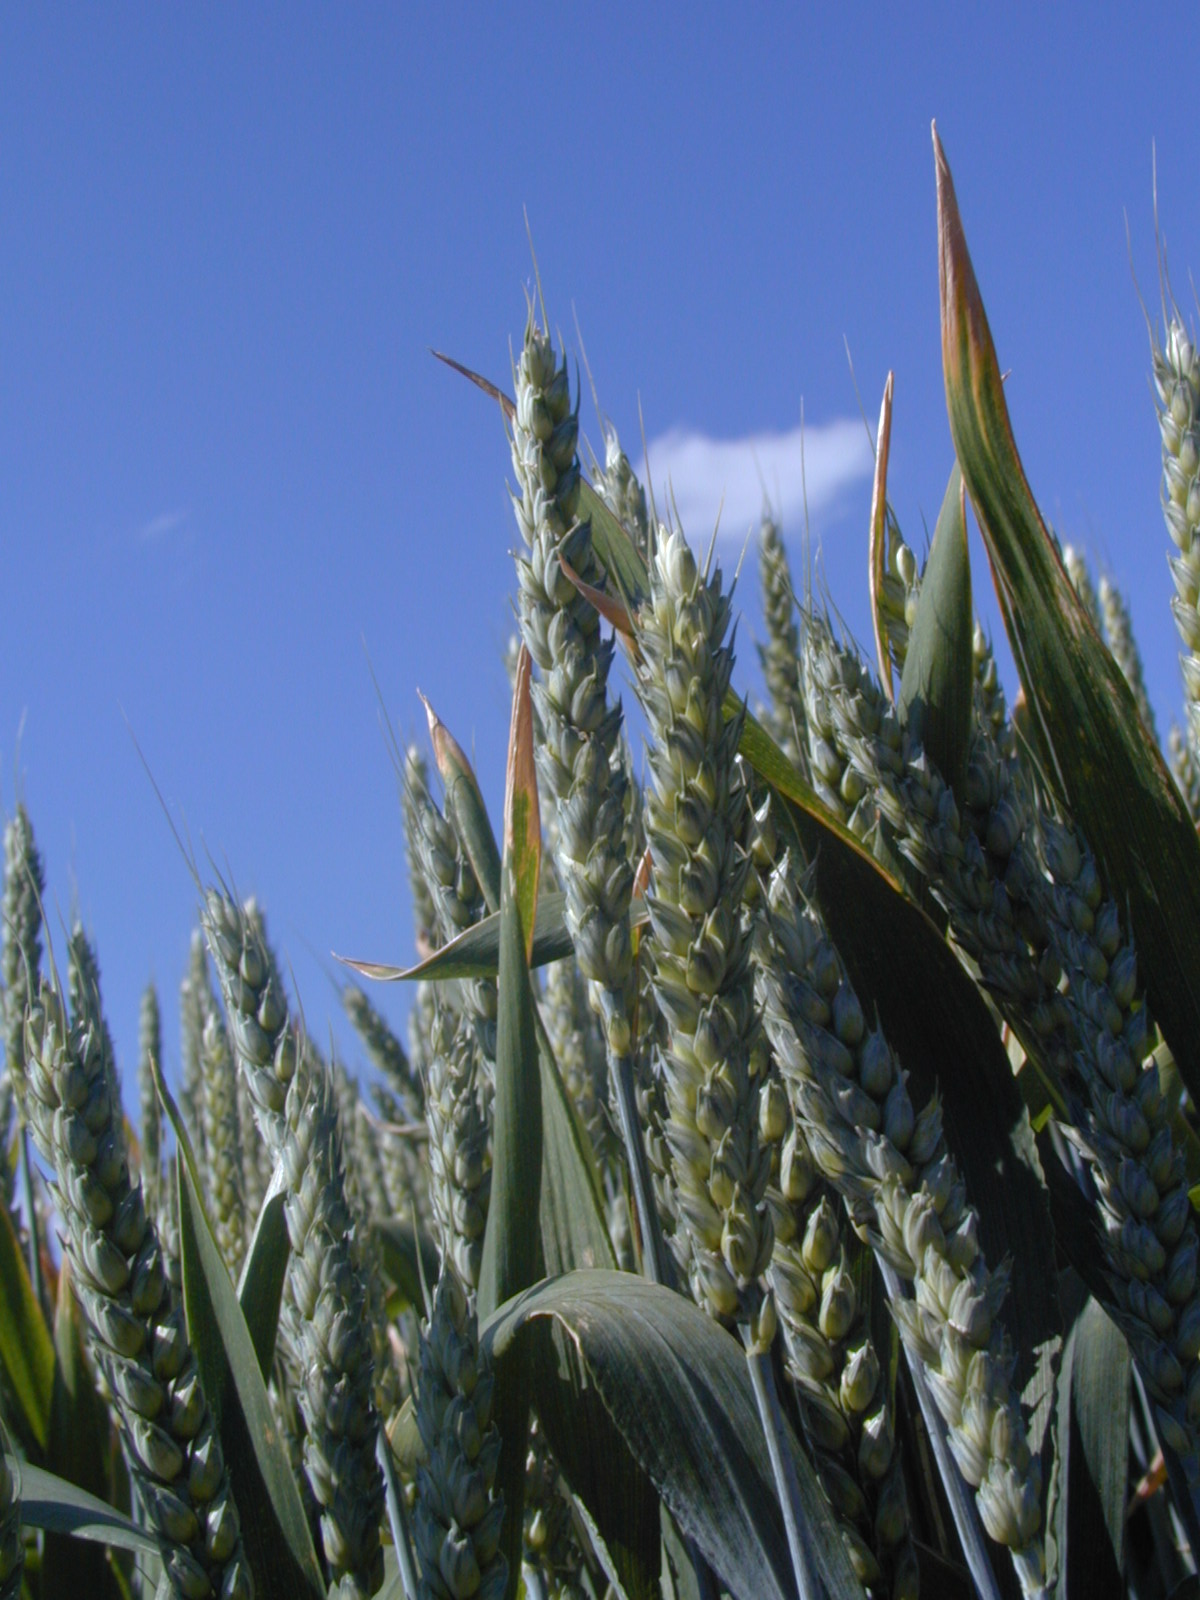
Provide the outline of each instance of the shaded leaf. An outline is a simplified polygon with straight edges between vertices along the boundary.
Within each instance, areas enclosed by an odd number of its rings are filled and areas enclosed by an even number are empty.
[[[898,700],[900,721],[927,753],[961,801],[971,723],[974,669],[973,652],[973,614],[963,479],[957,461],[953,466],[922,579],[916,614],[909,639]]]
[[[26,1449],[40,1455],[48,1443],[55,1368],[55,1354],[52,1339],[38,1303],[8,1207],[0,1204],[0,1358],[6,1395],[12,1398],[12,1414],[8,1419]]]
[[[1126,1339],[1090,1295],[1081,1307],[1066,1339],[1059,1382],[1056,1425],[1058,1459],[1056,1496],[1051,1511],[1051,1525],[1058,1558],[1058,1580],[1054,1591],[1058,1598],[1121,1594],[1127,1493],[1128,1435],[1130,1412],[1130,1356]]]
[[[541,1284],[499,1310],[483,1332],[500,1372],[518,1354],[532,1323],[549,1318],[558,1323],[576,1345],[587,1373],[623,1440],[679,1523],[737,1600],[791,1600],[793,1581],[784,1528],[742,1346],[691,1303],[667,1289],[626,1273],[579,1272]],[[799,1446],[794,1449],[804,1510],[814,1529],[822,1575],[830,1600],[861,1600],[862,1590],[853,1576],[828,1505]],[[544,1362],[534,1366],[536,1382],[550,1382]]]
[[[195,1161],[184,1123],[156,1063],[152,1063],[156,1089],[174,1132],[180,1157],[176,1163],[183,1293],[189,1337],[195,1353],[202,1385],[216,1421],[230,1479],[235,1483],[244,1547],[260,1600],[323,1600],[325,1591],[312,1537],[294,1476],[270,1406],[255,1347],[201,1200]]]
[[[422,1273],[426,1284],[431,1291],[441,1270],[437,1246],[426,1231],[401,1218],[388,1218],[372,1222],[372,1231],[379,1244],[383,1271],[405,1302],[424,1314],[424,1300],[422,1290]]]
[[[290,1252],[285,1213],[285,1189],[282,1169],[277,1167],[261,1209],[239,1279],[238,1300],[264,1382],[268,1381],[274,1357],[283,1288]]]
[[[1200,1102],[1200,840],[1159,749],[1141,722],[1132,691],[1076,596],[1029,489],[1011,431],[997,357],[965,240],[948,165],[935,131],[944,374],[951,427],[958,459],[981,526],[1006,627],[1053,788],[1096,854],[1108,892],[1128,915],[1151,1010],[1170,1046],[1193,1100]]]
[[[60,1267],[54,1331],[56,1361],[47,1463],[52,1471],[105,1504],[110,1498],[111,1432],[107,1408],[97,1390],[84,1356],[84,1325],[73,1290],[70,1258],[64,1254]],[[47,1533],[42,1558],[42,1585],[47,1594],[65,1594],[80,1586],[83,1592],[99,1600],[118,1592],[114,1574],[103,1549],[92,1543],[81,1546],[62,1533]]]
[[[584,1515],[606,1573],[627,1600],[658,1600],[661,1532],[658,1497],[653,1484],[630,1453],[596,1389],[590,1383],[580,1353],[558,1324],[545,1320],[530,1331],[531,1393],[544,1435]]]

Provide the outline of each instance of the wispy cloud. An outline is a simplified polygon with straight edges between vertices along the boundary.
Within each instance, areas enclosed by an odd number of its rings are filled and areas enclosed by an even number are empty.
[[[861,420],[841,419],[820,426],[804,425],[785,432],[764,432],[733,439],[716,439],[681,426],[670,430],[648,444],[649,468],[661,514],[670,488],[684,530],[693,543],[707,541],[720,513],[720,538],[741,543],[761,516],[765,494],[786,531],[797,535],[804,526],[805,504],[813,524],[838,501],[845,490],[872,474],[872,453]]]
[[[137,529],[137,539],[144,544],[157,544],[186,529],[190,513],[188,506],[168,510],[150,518]]]

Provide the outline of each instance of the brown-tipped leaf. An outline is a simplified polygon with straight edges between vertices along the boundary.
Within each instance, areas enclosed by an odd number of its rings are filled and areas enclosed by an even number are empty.
[[[504,813],[504,853],[511,871],[516,906],[519,917],[526,968],[532,959],[541,853],[541,827],[534,751],[533,712],[530,690],[532,662],[527,646],[521,644],[516,669],[509,742]]]
[[[917,610],[908,644],[898,701],[900,720],[925,750],[961,801],[971,723],[973,680],[973,615],[963,479],[957,461],[952,469],[921,584]]]
[[[1098,636],[1066,575],[1030,491],[1013,439],[997,357],[967,246],[949,168],[935,129],[943,354],[948,410],[956,452],[983,532],[1003,616],[1039,741],[1047,755],[1047,776],[1096,854],[1108,892],[1128,916],[1152,1014],[1166,1037],[1193,1100],[1200,1100],[1200,841],[1160,751],[1143,726],[1129,684]]]

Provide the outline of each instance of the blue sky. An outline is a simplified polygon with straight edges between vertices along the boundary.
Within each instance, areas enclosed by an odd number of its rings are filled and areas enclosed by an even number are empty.
[[[513,586],[506,444],[496,409],[428,356],[433,345],[506,383],[531,276],[526,209],[552,321],[575,351],[577,317],[604,407],[633,451],[642,408],[656,474],[670,473],[688,534],[703,544],[724,487],[722,558],[734,562],[766,476],[799,562],[798,441],[803,407],[812,523],[834,599],[863,639],[869,460],[846,350],[872,424],[889,367],[897,373],[890,493],[913,544],[936,516],[951,458],[940,369],[931,117],[939,118],[1027,472],[1048,519],[1109,569],[1130,595],[1161,726],[1179,706],[1147,339],[1126,249],[1149,302],[1158,304],[1150,152],[1157,141],[1159,210],[1181,303],[1200,260],[1192,83],[1200,17],[1112,6],[923,7],[916,26],[896,7],[527,6],[5,8],[0,17],[0,518],[5,586],[0,642],[0,804],[9,812],[19,777],[49,867],[53,919],[77,906],[96,936],[117,1050],[132,1069],[140,988],[153,973],[167,1008],[167,1070],[178,1066],[176,999],[196,895],[125,724],[134,731],[175,820],[245,890],[259,893],[315,1030],[331,1026],[330,950],[403,961],[412,945],[398,805],[363,640],[402,738],[422,732],[418,685],[476,757],[486,791],[498,802],[508,717],[502,664]],[[751,572],[740,585],[742,686],[753,689],[758,603]],[[589,398],[584,430],[601,442]]]

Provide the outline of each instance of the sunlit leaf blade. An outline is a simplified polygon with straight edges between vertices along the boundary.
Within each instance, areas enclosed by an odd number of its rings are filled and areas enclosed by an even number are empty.
[[[1047,776],[1098,857],[1107,890],[1128,917],[1152,1014],[1169,1043],[1192,1098],[1200,1102],[1200,841],[1160,751],[1141,723],[1132,692],[1116,662],[1102,644],[1066,575],[1029,489],[1013,438],[995,349],[972,267],[946,158],[934,132],[938,193],[943,360],[950,423],[957,455],[984,536],[1004,620],[1032,716],[1047,757]]]
[[[155,1088],[174,1132],[181,1159],[177,1163],[180,1251],[187,1325],[203,1388],[217,1423],[228,1473],[235,1484],[245,1553],[256,1582],[257,1600],[322,1600],[325,1593],[315,1549],[294,1476],[270,1406],[256,1350],[201,1199],[194,1155],[179,1111],[155,1063]]]
[[[500,893],[500,856],[475,772],[465,753],[423,695],[435,760],[444,788],[446,816],[455,828],[475,873],[489,910],[498,910]]]
[[[886,563],[887,503],[886,495],[894,382],[894,374],[889,372],[885,383],[877,434],[871,508],[868,563],[869,594],[880,681],[889,699],[894,699],[892,663],[887,618],[882,603],[882,594]]]
[[[335,957],[363,976],[382,982],[436,980],[497,975],[499,965],[500,919],[497,910],[465,930],[420,963],[407,967],[340,957]],[[530,967],[536,968],[571,955],[573,948],[565,920],[565,897],[561,891],[551,889],[538,898]]]
[[[962,797],[972,713],[973,668],[973,614],[963,481],[957,461],[951,472],[922,579],[916,615],[909,639],[897,704],[901,722],[925,750],[957,795]]]
[[[283,1288],[290,1250],[284,1206],[285,1194],[282,1172],[277,1169],[262,1206],[242,1269],[237,1290],[239,1303],[264,1382],[268,1380],[274,1356]]]
[[[157,1543],[147,1531],[94,1496],[50,1472],[23,1462],[15,1467],[20,1479],[22,1520],[28,1526],[132,1551],[139,1555],[157,1556]]]
[[[0,1203],[0,1361],[6,1399],[12,1401],[6,1416],[23,1445],[40,1455],[48,1443],[56,1355],[52,1340],[33,1289],[24,1257],[8,1208]]]
[[[1034,1425],[1045,1426],[1061,1323],[1055,1284],[1054,1239],[1045,1184],[1028,1116],[994,1022],[980,993],[930,919],[847,830],[833,822],[826,808],[804,785],[765,731],[756,724],[749,736],[744,731],[741,748],[755,770],[773,786],[813,868],[816,899],[867,1015],[877,1013],[887,1038],[909,1073],[913,1103],[920,1104],[936,1091],[941,1097],[948,1143],[980,1215],[982,1244],[991,1264],[1011,1257],[1012,1283],[1004,1314],[1008,1326],[1020,1332],[1019,1389],[1032,1379],[1036,1398],[1045,1404]]]
[[[501,1371],[526,1342],[522,1332],[539,1319],[554,1319],[576,1344],[588,1375],[626,1445],[677,1520],[737,1600],[790,1600],[794,1589],[783,1524],[742,1347],[694,1305],[665,1288],[627,1273],[580,1272],[546,1282],[500,1309],[483,1333]],[[802,1505],[814,1529],[823,1578],[830,1600],[861,1600],[862,1592],[854,1577],[826,1502],[804,1455],[796,1448]]]
[[[514,895],[519,921],[525,964],[528,969],[532,956],[541,856],[541,827],[534,753],[533,709],[530,691],[532,660],[527,647],[522,643],[518,656],[515,679],[507,767],[504,818],[504,850],[511,869]]]
[[[491,1189],[478,1290],[478,1307],[481,1318],[534,1282],[542,1271],[539,1219],[543,1144],[540,1072],[534,1005],[525,956],[511,850],[503,863],[500,935]],[[502,1442],[496,1481],[506,1507],[501,1543],[508,1562],[508,1597],[515,1599],[520,1578],[524,1484],[529,1408],[529,1374],[524,1356],[514,1360],[496,1389],[495,1418]]]
[[[1057,1550],[1058,1576],[1055,1592],[1059,1600],[1071,1597],[1121,1593],[1128,1481],[1128,1437],[1130,1410],[1130,1355],[1125,1338],[1090,1295],[1078,1313],[1065,1343],[1059,1381],[1056,1424],[1058,1458],[1057,1493],[1051,1514],[1051,1529]]]
[[[92,1374],[85,1361],[83,1322],[71,1284],[70,1258],[64,1254],[60,1267],[54,1329],[56,1363],[47,1460],[50,1470],[103,1502],[111,1497],[109,1464],[111,1435],[107,1408],[96,1389]],[[42,1556],[42,1583],[45,1594],[68,1594],[74,1589],[98,1600],[105,1600],[119,1591],[104,1551],[92,1542],[82,1544],[60,1533],[47,1533]]]

